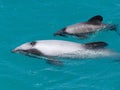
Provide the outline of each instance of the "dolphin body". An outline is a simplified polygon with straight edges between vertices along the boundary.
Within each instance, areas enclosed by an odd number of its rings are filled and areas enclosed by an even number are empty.
[[[93,34],[98,31],[106,30],[110,29],[112,31],[116,31],[117,33],[117,25],[106,24],[102,23],[103,19],[104,18],[100,15],[97,15],[93,17],[88,20],[89,21],[79,23],[72,25],[67,26],[64,28],[60,30],[55,33],[54,32],[54,36],[64,36],[64,37],[68,35],[76,36],[77,37],[81,39],[86,39],[87,38],[92,34]]]
[[[11,51],[15,53],[20,53],[30,56],[37,58],[41,58],[44,57],[46,61],[50,64],[56,64],[58,65],[63,63],[59,60],[58,59],[64,58],[77,59],[81,59],[96,58],[109,57],[118,56],[119,54],[106,48],[106,47],[108,44],[104,42],[92,42],[84,44],[77,43],[68,41],[58,40],[39,40],[37,41],[29,42],[21,45],[17,47],[13,50]]]

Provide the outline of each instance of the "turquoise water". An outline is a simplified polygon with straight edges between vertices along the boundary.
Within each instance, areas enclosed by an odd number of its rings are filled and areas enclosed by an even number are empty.
[[[73,38],[53,37],[53,33],[67,25],[73,24],[78,22],[85,21],[91,17],[99,14],[103,16],[105,23],[109,23],[120,24],[120,0],[63,0],[0,0],[0,41],[1,39],[0,48],[0,90],[57,90],[120,90],[120,63],[113,59],[81,60],[76,61],[68,60],[63,60],[64,66],[62,67],[54,66],[46,64],[45,61],[38,59],[27,57],[23,55],[11,53],[11,50],[21,44],[26,42],[35,40],[52,39],[59,39],[73,41],[83,43],[94,41],[105,41],[110,44],[108,47],[116,51],[120,52],[120,37],[114,32],[109,31],[105,32],[101,32],[94,35],[89,39],[85,40],[80,40]]]

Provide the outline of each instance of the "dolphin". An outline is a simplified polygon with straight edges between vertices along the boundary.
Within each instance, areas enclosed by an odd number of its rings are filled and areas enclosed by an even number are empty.
[[[67,37],[67,35],[70,35],[75,36],[81,39],[85,39],[89,37],[91,35],[99,31],[106,30],[116,31],[119,35],[120,35],[117,31],[117,26],[119,25],[113,24],[106,24],[102,23],[103,19],[104,18],[100,15],[96,15],[96,16],[91,17],[88,21],[75,24],[67,26],[63,28],[55,33],[54,32],[54,36],[62,36]]]
[[[19,53],[29,56],[36,58],[43,58],[48,62],[46,63],[60,65],[64,64],[58,59],[66,58],[67,59],[74,59],[72,60],[76,59],[78,60],[85,59],[91,59],[95,58],[110,57],[119,56],[119,54],[107,48],[105,48],[109,45],[105,42],[100,41],[98,42],[92,42],[83,44],[74,42],[67,41],[61,40],[38,40],[36,41],[28,42],[21,45],[12,50],[12,52],[17,53]]]

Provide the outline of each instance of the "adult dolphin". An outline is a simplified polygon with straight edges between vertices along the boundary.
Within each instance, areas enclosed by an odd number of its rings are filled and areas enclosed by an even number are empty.
[[[62,64],[62,63],[59,59],[63,58],[78,59],[78,60],[82,59],[95,58],[110,57],[119,56],[119,53],[117,53],[106,48],[106,47],[108,44],[104,42],[100,41],[101,42],[92,42],[84,44],[67,41],[59,40],[39,40],[37,41],[29,42],[21,45],[17,47],[13,50],[12,51],[16,53],[20,53],[30,56],[39,58],[44,57],[47,61],[48,63],[55,64]]]

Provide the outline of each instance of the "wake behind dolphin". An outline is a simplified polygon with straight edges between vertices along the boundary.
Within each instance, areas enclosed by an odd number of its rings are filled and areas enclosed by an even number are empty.
[[[106,48],[106,47],[108,44],[104,42],[94,42],[83,44],[72,42],[60,40],[38,40],[40,41],[35,41],[26,43],[19,46],[12,51],[16,53],[21,53],[26,55],[34,57],[39,58],[43,57],[46,58],[48,63],[53,64],[61,64],[61,61],[57,59],[65,58],[76,59],[80,59],[78,60],[83,59],[94,58],[111,57],[119,56],[119,53],[112,51]]]
[[[67,26],[53,34],[56,36],[64,36],[64,37],[68,35],[76,36],[77,37],[81,39],[85,39],[89,37],[90,35],[95,33],[96,32],[100,31],[104,30],[102,31],[109,30],[114,31],[118,33],[119,36],[120,34],[117,30],[117,26],[119,25],[106,24],[102,23],[103,19],[104,18],[100,15],[97,15],[93,17],[88,20],[89,21],[79,23],[72,25]]]

